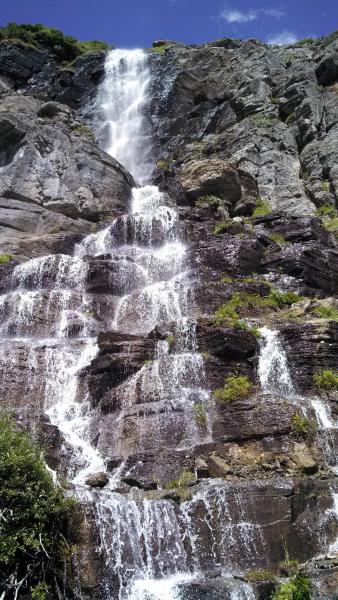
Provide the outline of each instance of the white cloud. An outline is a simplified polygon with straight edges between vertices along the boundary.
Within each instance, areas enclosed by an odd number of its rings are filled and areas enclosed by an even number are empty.
[[[245,13],[237,10],[224,9],[220,16],[224,19],[230,23],[244,23],[252,21],[257,18],[257,11],[249,11]]]
[[[270,35],[267,40],[267,43],[273,45],[293,44],[297,42],[298,38],[296,34],[292,32],[286,31],[284,31],[279,33]]]
[[[261,13],[262,12],[267,16],[276,17],[278,18],[284,16],[285,14],[283,11],[274,9],[262,9]]]
[[[225,20],[229,23],[245,23],[253,21],[257,19],[260,15],[271,17],[278,18],[284,15],[284,12],[279,10],[273,9],[261,9],[249,10],[245,12],[240,11],[235,9],[225,7],[219,16]]]

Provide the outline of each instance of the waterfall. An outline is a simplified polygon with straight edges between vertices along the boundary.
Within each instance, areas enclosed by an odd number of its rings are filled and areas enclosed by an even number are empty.
[[[275,394],[291,400],[295,397],[295,392],[288,367],[286,354],[281,344],[278,331],[269,329],[265,327],[260,328],[261,338],[261,346],[259,359],[258,372],[263,393]]]
[[[150,157],[150,135],[147,129],[143,113],[147,98],[147,94],[150,81],[150,75],[147,63],[147,56],[142,50],[137,49],[133,50],[114,50],[108,54],[105,64],[105,76],[99,88],[94,107],[94,123],[98,139],[105,151],[125,166],[138,182],[145,183],[149,177],[152,167]]]

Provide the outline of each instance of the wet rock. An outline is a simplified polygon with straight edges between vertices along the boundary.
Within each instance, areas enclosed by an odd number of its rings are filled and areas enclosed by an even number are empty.
[[[106,486],[108,484],[109,480],[107,473],[103,472],[99,472],[91,475],[86,479],[85,483],[89,486],[95,488],[102,488]]]
[[[114,405],[113,401],[114,391],[110,397],[109,390],[110,390],[141,369],[146,363],[154,358],[155,348],[155,341],[146,337],[130,335],[117,332],[109,332],[105,333],[100,333],[98,337],[98,343],[100,351],[98,355],[92,362],[87,374],[88,386],[91,393],[92,403],[96,406],[101,399],[105,394],[105,411],[107,411],[109,406],[113,409]]]
[[[297,468],[299,468],[301,472],[305,474],[312,475],[318,471],[318,464],[314,459],[308,447],[304,444],[297,444],[294,450],[290,455],[291,460],[295,462]]]
[[[292,324],[288,325],[282,329],[282,336],[287,354],[291,373],[296,384],[300,390],[306,390],[313,389],[313,374],[323,369],[335,369],[338,346],[338,323],[333,321],[319,320],[315,322],[300,324]]]
[[[195,460],[195,466],[197,477],[200,479],[209,477],[209,470],[207,462],[203,459],[203,458],[199,457]]]
[[[292,417],[294,413],[294,406],[285,400],[276,399],[269,395],[261,395],[247,400],[237,401],[222,406],[218,406],[217,411],[217,417],[214,421],[213,428],[213,436],[215,440],[230,441],[244,440],[248,439],[259,438],[269,435],[278,435],[291,432]]]
[[[231,473],[231,467],[227,464],[225,460],[215,454],[211,454],[208,458],[207,464],[209,473],[211,477],[215,477],[216,478],[221,477],[225,477]]]

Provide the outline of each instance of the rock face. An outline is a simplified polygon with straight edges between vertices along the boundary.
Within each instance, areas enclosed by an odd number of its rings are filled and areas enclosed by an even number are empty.
[[[331,381],[337,366],[337,327],[338,247],[335,233],[338,177],[337,33],[309,44],[275,48],[256,41],[222,40],[194,47],[161,41],[162,54],[150,53],[151,85],[142,112],[153,136],[151,151],[157,164],[152,175],[152,187],[132,193],[134,178],[113,158],[100,149],[89,126],[93,112],[91,101],[104,74],[104,53],[93,53],[76,59],[72,68],[60,68],[48,51],[8,42],[0,42],[0,260],[1,406],[14,410],[19,423],[27,427],[46,446],[45,459],[80,500],[69,526],[69,540],[76,547],[73,567],[69,569],[66,594],[92,600],[108,596],[114,600],[138,578],[167,578],[178,572],[199,574],[178,584],[182,600],[247,598],[268,599],[276,586],[273,580],[251,582],[260,569],[282,575],[286,557],[299,562],[312,581],[314,598],[335,599],[337,575],[334,558],[316,558],[335,552],[337,545],[336,483],[338,403],[336,384],[318,387],[315,376],[329,369]]]

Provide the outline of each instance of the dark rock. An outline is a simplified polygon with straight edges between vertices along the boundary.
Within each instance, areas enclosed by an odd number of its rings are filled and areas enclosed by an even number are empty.
[[[102,488],[106,486],[108,484],[109,480],[107,473],[103,472],[100,472],[93,474],[88,477],[85,482],[88,486],[96,488]]]
[[[326,86],[338,81],[338,53],[336,52],[320,62],[315,72],[318,80],[321,85]]]

